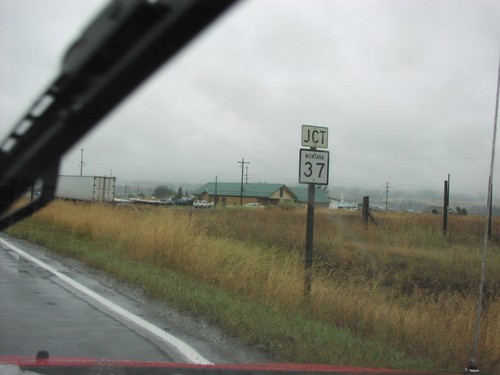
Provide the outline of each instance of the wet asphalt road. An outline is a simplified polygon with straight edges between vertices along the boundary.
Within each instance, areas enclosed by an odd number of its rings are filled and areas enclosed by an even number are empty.
[[[11,250],[2,247],[0,253],[0,355],[35,355],[38,350],[46,350],[53,355],[121,359],[133,359],[153,361],[176,361],[183,360],[168,353],[168,349],[162,348],[139,334],[131,328],[103,311],[102,307],[85,299],[78,291],[72,290],[46,270],[22,258]]]
[[[178,310],[164,301],[158,301],[147,296],[137,287],[124,284],[104,272],[92,269],[75,260],[59,256],[47,249],[0,233],[0,356],[13,355],[33,356],[40,350],[46,350],[53,356],[119,359],[147,361],[210,363],[254,363],[277,362],[260,348],[247,345],[237,338],[229,336],[218,328],[200,318]],[[83,291],[71,286],[72,281],[91,291],[160,331],[160,335],[143,325],[137,324],[112,308],[95,300]],[[62,277],[57,277],[47,270],[21,256],[9,246],[13,246],[28,256],[33,256]],[[171,335],[175,341],[167,340],[161,335]]]

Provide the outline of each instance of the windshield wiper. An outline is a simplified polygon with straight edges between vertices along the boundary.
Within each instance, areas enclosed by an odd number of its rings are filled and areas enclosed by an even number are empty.
[[[67,151],[143,81],[161,65],[172,57],[196,35],[237,0],[114,0],[93,20],[64,56],[59,75],[39,97],[0,146],[0,230],[29,215],[52,200],[55,192],[60,162],[63,154]],[[31,189],[35,183],[42,185],[39,198],[16,211],[12,207],[17,200]]]

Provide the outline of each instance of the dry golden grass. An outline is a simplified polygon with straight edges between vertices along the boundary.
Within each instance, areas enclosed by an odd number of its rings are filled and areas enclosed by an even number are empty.
[[[429,358],[444,368],[467,362],[474,329],[481,241],[480,228],[484,224],[481,218],[452,217],[452,238],[442,236],[439,219],[431,215],[392,214],[380,215],[382,226],[365,228],[358,215],[319,211],[316,218],[315,249],[317,255],[311,303],[305,306],[303,298],[303,269],[302,252],[305,236],[305,215],[303,210],[219,210],[201,211],[158,208],[113,207],[104,205],[87,205],[63,202],[56,202],[37,214],[37,219],[45,225],[98,241],[103,248],[119,257],[125,257],[175,270],[228,291],[236,292],[276,308],[286,315],[303,314],[335,326],[347,328],[361,336],[390,342],[412,355]],[[500,361],[500,254],[498,242],[492,241],[490,247],[487,299],[483,312],[480,354],[483,368],[491,368]],[[19,224],[18,232],[37,230],[30,224]],[[495,221],[495,233],[500,229]]]

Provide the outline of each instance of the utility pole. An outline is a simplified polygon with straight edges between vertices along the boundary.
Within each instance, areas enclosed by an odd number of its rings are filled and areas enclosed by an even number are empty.
[[[389,187],[389,182],[386,182],[385,189],[386,187],[386,191],[385,206],[385,210],[387,213],[388,209],[388,194],[390,186]]]
[[[450,183],[450,174],[448,174],[448,180],[444,180],[444,189],[443,210],[443,234],[447,234],[448,230],[448,215],[449,203]]]
[[[218,186],[218,176],[215,176],[215,184],[214,201],[214,205],[217,205],[218,203],[217,188],[218,188],[217,184]]]
[[[244,167],[246,168],[245,179],[245,183],[248,183],[248,178],[249,180],[248,173],[248,166]]]
[[[243,184],[244,170],[245,164],[250,164],[249,162],[245,162],[243,157],[242,160],[237,162],[241,164],[241,176],[240,193],[240,206],[244,205],[243,204]]]
[[[82,147],[81,152],[81,160],[79,165],[80,167],[80,176],[84,175],[83,174],[83,168],[84,164],[83,159],[83,154],[84,150]]]

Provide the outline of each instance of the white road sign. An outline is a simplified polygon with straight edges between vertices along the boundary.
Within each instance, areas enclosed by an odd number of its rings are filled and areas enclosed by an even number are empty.
[[[299,183],[315,184],[322,185],[328,185],[329,173],[329,151],[323,151],[307,149],[300,149],[299,176]]]
[[[306,125],[302,125],[302,140],[301,144],[305,147],[320,148],[328,148],[328,127],[323,127]]]

